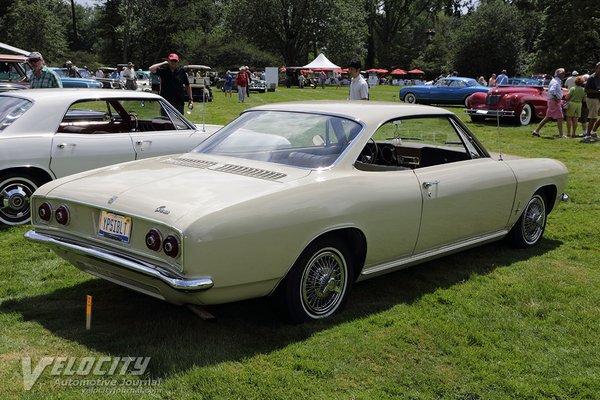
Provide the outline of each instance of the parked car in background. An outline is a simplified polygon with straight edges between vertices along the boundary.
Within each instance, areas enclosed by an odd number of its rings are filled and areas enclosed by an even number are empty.
[[[216,304],[272,295],[293,322],[310,321],[329,317],[341,309],[354,283],[488,242],[508,238],[517,247],[534,247],[542,239],[548,215],[562,198],[568,172],[563,163],[550,159],[531,159],[490,155],[458,117],[446,110],[432,107],[378,102],[337,102],[276,103],[250,109],[188,154],[143,160],[86,172],[49,183],[39,188],[32,197],[32,228],[25,237],[49,247],[82,270],[128,288],[176,304]]]
[[[0,224],[11,225],[27,223],[30,219],[29,198],[38,187],[51,180],[82,171],[126,161],[188,151],[196,146],[220,127],[212,124],[203,129],[189,122],[161,97],[150,93],[116,90],[85,90],[45,89],[15,91],[0,93]]]
[[[27,71],[31,71],[25,61],[27,57],[20,55],[12,55],[0,54],[0,92],[11,90],[25,89],[29,87],[27,80]]]
[[[80,73],[76,67],[73,67],[72,70],[75,77],[69,75],[69,71],[67,68],[55,67],[47,67],[57,73],[60,78],[62,82],[63,88],[80,88],[99,89],[103,87],[103,84],[94,78],[85,78],[81,77]]]
[[[137,91],[141,91],[146,92],[151,92],[150,71],[144,71],[140,69],[139,68],[136,72]]]
[[[476,79],[461,77],[440,78],[434,85],[428,85],[406,86],[401,88],[399,94],[399,99],[407,103],[436,104],[455,104],[466,105],[467,98],[474,93],[486,93],[490,88],[479,84]]]
[[[537,118],[542,118],[545,116],[547,107],[547,88],[540,86],[539,81],[535,80],[535,86],[503,86],[495,88],[486,93],[476,93],[469,97],[466,106],[466,113],[469,114],[473,122],[481,122],[488,118],[494,118],[501,117],[502,119],[516,122],[522,125],[528,125]],[[565,96],[567,91],[563,89]]]
[[[100,78],[96,77],[95,79],[103,84],[103,88],[108,89],[125,89],[124,83],[120,79],[120,77],[111,78],[111,74],[117,71],[117,68],[111,67],[102,67],[104,66],[98,68],[104,73],[104,77]]]
[[[252,79],[249,86],[249,90],[252,91],[256,91],[260,93],[265,93],[267,89],[266,81],[256,78],[258,79]]]
[[[515,78],[509,78],[507,84],[502,86],[543,86],[543,79],[529,78],[517,77],[513,77]]]
[[[201,65],[188,65],[183,67],[187,74],[192,91],[193,101],[212,101],[213,99],[210,76],[209,73],[211,69],[209,66]]]

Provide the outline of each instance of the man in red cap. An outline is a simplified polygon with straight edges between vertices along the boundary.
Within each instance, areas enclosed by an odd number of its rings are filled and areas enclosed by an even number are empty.
[[[177,54],[171,53],[165,61],[150,66],[149,70],[160,77],[160,95],[163,97],[182,114],[184,113],[184,105],[186,94],[191,108],[193,104],[192,92],[186,72],[178,66],[179,58]]]

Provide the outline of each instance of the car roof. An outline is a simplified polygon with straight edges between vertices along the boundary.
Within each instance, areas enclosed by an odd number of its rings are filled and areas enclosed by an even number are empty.
[[[161,99],[159,95],[146,92],[105,89],[101,90],[95,89],[63,88],[61,89],[31,89],[23,91],[13,92],[3,92],[1,96],[11,96],[24,98],[36,101],[36,100],[45,101],[53,99],[58,102],[79,100],[94,99],[119,98],[130,98],[135,99],[142,98],[146,99],[150,98]]]
[[[210,70],[211,68],[211,67],[204,65],[187,65],[182,68],[187,69],[199,69]]]
[[[0,54],[0,61],[5,62],[25,62],[26,58],[25,56],[21,55],[14,55],[4,54]]]
[[[309,102],[296,102],[274,103],[255,107],[245,111],[246,112],[261,110],[284,111],[315,113],[335,115],[363,121],[369,125],[382,123],[399,117],[403,117],[425,115],[454,115],[451,112],[444,109],[430,106],[409,104],[397,102],[363,101],[311,101]]]

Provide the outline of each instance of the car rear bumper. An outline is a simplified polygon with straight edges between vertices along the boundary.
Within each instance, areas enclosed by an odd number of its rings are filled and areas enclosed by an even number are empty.
[[[206,290],[212,288],[214,284],[210,277],[187,278],[159,266],[154,265],[130,255],[127,255],[93,245],[30,230],[25,235],[26,239],[48,246],[57,252],[57,254],[71,262],[77,267],[87,272],[100,277],[156,297],[164,298],[170,296],[157,296],[157,291],[162,293],[161,287],[167,287],[168,291],[185,292],[193,292]],[[146,290],[150,287],[156,288],[153,290]]]

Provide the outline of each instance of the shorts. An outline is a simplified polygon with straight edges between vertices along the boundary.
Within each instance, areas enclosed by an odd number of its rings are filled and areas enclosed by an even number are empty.
[[[581,115],[582,107],[582,103],[580,102],[571,102],[567,103],[569,104],[567,109],[564,114],[568,117],[574,117],[579,118]]]
[[[594,98],[589,98],[588,96],[587,100],[588,116],[589,119],[597,119],[600,109],[600,99]]]
[[[582,104],[581,115],[578,121],[582,123],[587,123],[588,121],[588,110],[586,101],[584,101],[580,104]]]
[[[546,117],[556,120],[560,120],[563,119],[563,113],[560,101],[558,100],[548,100],[547,104]]]
[[[232,90],[232,86],[231,85],[229,86],[225,85],[224,87],[224,91],[230,91]]]

